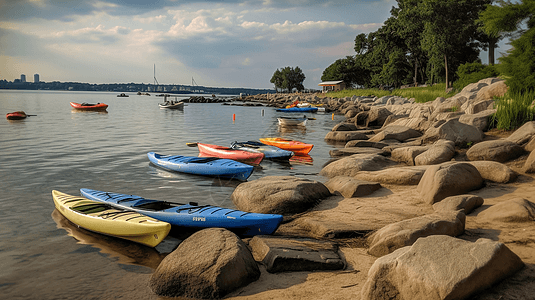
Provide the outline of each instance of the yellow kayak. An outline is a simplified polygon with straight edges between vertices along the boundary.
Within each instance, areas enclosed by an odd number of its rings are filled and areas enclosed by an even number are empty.
[[[87,199],[83,197],[73,196],[54,190],[52,192],[55,208],[69,220],[80,227],[96,232],[132,241],[153,247],[159,244],[168,234],[171,228],[170,223],[159,221],[136,212],[128,211],[115,208],[107,204]]]

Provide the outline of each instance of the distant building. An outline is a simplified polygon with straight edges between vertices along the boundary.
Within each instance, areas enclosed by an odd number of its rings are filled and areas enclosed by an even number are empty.
[[[318,86],[322,86],[322,92],[324,93],[332,91],[337,91],[344,90],[346,87],[345,83],[342,81],[325,81],[327,82],[322,82],[318,84]]]
[[[26,75],[25,74],[21,74],[20,81],[23,83],[27,82],[26,81]]]
[[[34,83],[39,83],[39,74],[34,74]]]

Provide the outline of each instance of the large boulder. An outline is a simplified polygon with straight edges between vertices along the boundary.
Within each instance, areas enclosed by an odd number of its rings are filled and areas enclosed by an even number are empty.
[[[361,171],[354,175],[354,178],[362,180],[377,182],[384,184],[407,185],[418,185],[426,170],[427,170],[427,166],[420,166],[416,167],[410,166],[408,167],[398,167],[392,168],[376,171]]]
[[[466,124],[471,125],[481,130],[482,131],[486,131],[488,127],[490,117],[494,114],[496,113],[496,109],[488,109],[483,111],[482,111],[475,114],[465,114],[460,116],[459,121],[460,122]]]
[[[434,235],[443,235],[456,236],[462,234],[465,228],[465,214],[462,212],[445,212],[421,216],[388,225],[369,236],[367,240],[369,245],[368,254],[379,257],[390,253],[400,248],[411,245],[419,238]]]
[[[483,87],[478,91],[476,96],[476,100],[480,101],[484,101],[486,100],[491,101],[495,97],[499,97],[503,96],[507,92],[508,88],[504,80],[500,80],[490,84],[490,85]]]
[[[477,219],[490,222],[494,221],[509,222],[533,222],[535,219],[535,204],[525,199],[519,198],[516,198],[496,204],[478,214]]]
[[[315,205],[321,200],[331,195],[327,187],[321,182],[304,179],[292,176],[267,176],[256,180],[242,183],[238,185],[232,194],[231,199],[237,208],[244,211],[250,212],[272,214],[291,214],[304,212]]]
[[[410,166],[414,166],[415,164],[414,159],[419,155],[425,152],[429,149],[429,146],[409,146],[405,147],[402,147],[393,149],[391,152],[391,159],[398,162],[402,162],[407,164]]]
[[[383,125],[386,120],[388,116],[392,114],[389,110],[383,107],[373,106],[372,106],[368,112],[366,124],[367,127],[372,126],[383,126]]]
[[[430,165],[443,163],[451,160],[455,154],[455,145],[452,141],[446,140],[438,140],[426,151],[418,155],[414,159],[414,165]]]
[[[394,164],[393,162],[383,156],[375,154],[356,154],[346,157],[342,158],[327,165],[320,171],[320,175],[330,178],[337,176],[343,175],[348,176],[352,176],[356,175],[360,171],[374,171],[378,170],[383,169]]]
[[[357,147],[362,148],[372,148],[381,149],[387,146],[388,146],[388,144],[379,142],[373,142],[361,140],[354,140],[346,143],[345,148]]]
[[[515,143],[504,139],[495,140],[485,141],[478,143],[472,146],[466,153],[468,159],[472,161],[478,161],[480,160],[487,161],[506,162],[517,158],[522,155],[524,151],[522,147]]]
[[[478,196],[469,194],[460,195],[448,197],[439,202],[433,204],[433,208],[436,212],[440,213],[447,212],[455,212],[461,210],[467,215],[471,213],[475,209],[479,207],[484,203],[484,199]]]
[[[530,121],[532,122],[527,122],[519,128],[513,132],[510,136],[506,138],[509,142],[510,141],[514,142],[520,145],[522,145],[530,141],[530,140],[534,135],[535,137],[535,121]]]
[[[348,148],[334,149],[329,151],[329,155],[332,157],[337,157],[350,156],[356,154],[373,154],[386,155],[386,151],[380,149],[374,148],[354,147],[350,147]]]
[[[471,161],[467,163],[469,163],[475,167],[478,171],[483,179],[486,180],[498,183],[508,183],[514,181],[518,177],[518,173],[514,171],[507,166],[501,163],[492,161]]]
[[[484,181],[477,169],[472,165],[468,163],[458,162],[448,162],[438,165],[433,165],[427,168],[427,169],[418,185],[417,190],[420,194],[425,202],[431,204],[438,202],[447,197],[457,195],[464,194],[473,190],[479,189],[484,186]]]
[[[502,243],[493,241],[489,239],[479,239],[474,243],[441,234],[418,239],[412,246],[399,249],[390,254],[377,259],[368,272],[368,278],[363,287],[361,293],[361,300],[394,299],[421,299],[432,300],[455,299],[465,299],[479,292],[512,275],[524,267],[522,260]]]
[[[419,137],[423,134],[415,130],[408,127],[396,125],[390,125],[386,127],[381,131],[377,134],[369,139],[370,142],[379,142],[385,140],[389,140],[394,139],[398,141],[402,142],[408,139]]]
[[[535,151],[531,151],[527,159],[524,164],[523,169],[524,172],[527,173],[535,173]]]
[[[334,131],[356,131],[357,129],[357,128],[353,123],[349,123],[343,122],[334,126],[331,130]]]
[[[333,178],[332,178],[325,183],[325,185],[329,190],[333,194],[338,193],[346,198],[361,197],[368,195],[381,188],[380,183],[360,180],[353,177],[347,176],[338,176]]]
[[[427,119],[429,118],[423,117],[411,117],[407,118],[404,118],[398,119],[388,125],[396,125],[408,127],[415,130],[422,132],[424,132],[429,129],[432,124],[433,123]]]
[[[367,136],[363,133],[360,131],[331,131],[326,134],[326,135],[324,139],[327,141],[343,143],[345,143],[352,140],[368,140],[368,136]]]
[[[468,144],[481,142],[483,138],[483,134],[481,130],[473,126],[461,123],[456,119],[451,119],[446,121],[439,121],[433,124],[425,133],[422,138],[424,142],[433,142],[442,139],[453,141],[457,146],[464,147]]]
[[[331,242],[302,238],[291,238],[268,236],[255,236],[249,242],[255,260],[261,262],[266,266],[266,270],[271,273],[294,271],[339,270],[345,268],[345,262],[338,253],[338,247]]]
[[[196,298],[206,299],[221,298],[236,289],[257,280],[260,276],[260,271],[257,264],[247,246],[233,233],[223,228],[211,228],[196,232],[180,244],[177,249],[166,256],[151,276],[149,284],[152,291],[160,296]]]

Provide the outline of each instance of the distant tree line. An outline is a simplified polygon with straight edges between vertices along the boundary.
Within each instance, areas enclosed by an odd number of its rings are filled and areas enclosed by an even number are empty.
[[[198,86],[167,85],[163,84],[159,85],[132,83],[95,84],[75,82],[61,82],[57,81],[51,82],[41,82],[37,83],[31,82],[11,82],[4,80],[0,80],[0,89],[40,90],[95,91],[122,92],[141,92],[164,93],[198,93],[215,94],[238,95],[241,93],[250,95],[259,94],[273,93],[275,90],[267,89],[235,88],[225,88]]]
[[[534,13],[529,8],[533,9],[532,0],[525,0],[519,4],[512,4],[508,1],[496,1],[500,6],[491,6],[492,0],[397,0],[397,7],[391,8],[391,15],[377,31],[366,34],[358,34],[354,41],[356,55],[339,59],[325,69],[321,78],[323,81],[342,80],[349,86],[358,87],[398,87],[409,84],[446,82],[447,86],[458,77],[456,72],[459,66],[467,63],[480,62],[479,55],[481,50],[489,50],[489,64],[494,65],[494,49],[505,31],[517,29],[520,21]],[[490,19],[509,16],[513,13],[500,10],[503,8],[515,12],[518,8],[525,9],[524,13],[517,12],[518,18],[510,19],[511,24],[502,24],[498,20],[493,23]],[[495,25],[490,27],[489,22]],[[493,26],[493,30],[487,29]],[[504,23],[508,20],[502,19]]]

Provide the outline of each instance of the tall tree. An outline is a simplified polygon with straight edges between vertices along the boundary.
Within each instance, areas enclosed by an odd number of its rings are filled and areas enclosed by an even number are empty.
[[[454,70],[461,64],[467,62],[472,61],[478,57],[481,44],[477,41],[478,33],[476,21],[480,12],[484,10],[491,0],[426,0],[419,1],[418,5],[424,20],[424,30],[422,34],[422,48],[426,51],[432,65],[435,66],[434,71],[437,75],[438,68],[443,69],[447,88],[448,88],[451,80],[449,73],[450,69]]]
[[[295,88],[298,92],[304,90],[304,86],[303,83],[306,77],[305,76],[301,69],[297,66],[296,68],[286,67],[281,70],[277,69],[274,73],[270,81],[272,83],[275,85],[276,90],[286,90],[291,93]]]
[[[501,34],[507,35],[512,39],[511,44],[513,47],[508,51],[508,55],[500,58],[504,71],[509,77],[506,81],[512,92],[522,92],[535,90],[535,49],[535,1],[531,0],[522,0],[516,3],[501,0],[497,2],[499,6],[489,5],[485,11],[481,13],[481,19],[484,24],[485,32],[495,36]],[[523,28],[521,24],[525,24],[527,28]]]

